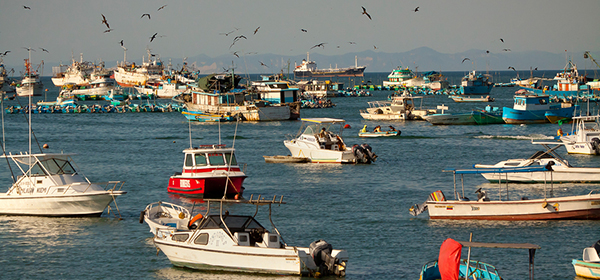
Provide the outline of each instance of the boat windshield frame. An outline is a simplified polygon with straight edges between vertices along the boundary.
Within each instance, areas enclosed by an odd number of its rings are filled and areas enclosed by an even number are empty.
[[[302,118],[302,124],[296,137],[297,138],[302,135],[307,135],[314,136],[315,134],[319,134],[322,128],[325,128],[326,131],[335,135],[342,137],[342,133],[344,128],[345,120],[341,119],[323,118]]]

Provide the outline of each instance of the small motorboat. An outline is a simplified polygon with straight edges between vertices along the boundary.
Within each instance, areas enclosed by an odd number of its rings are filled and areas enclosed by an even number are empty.
[[[574,267],[575,272],[577,276],[593,279],[600,279],[600,258],[598,252],[600,249],[600,239],[593,246],[584,248],[583,255],[581,260],[575,259],[572,260],[572,264]]]
[[[370,132],[371,131],[366,131],[366,124],[363,129],[359,131],[358,136],[367,138],[368,137],[386,137],[399,136],[401,133],[401,131],[397,130],[393,127],[389,125],[390,130],[386,131],[381,131],[381,127],[377,126],[374,131]]]
[[[575,154],[600,155],[600,115],[594,115],[592,116],[583,116],[573,117],[573,123],[571,132],[563,133],[561,128],[557,132],[557,138],[563,142],[569,154]]]
[[[182,172],[177,172],[169,179],[168,192],[171,193],[185,196],[198,197],[222,197],[225,195],[229,197],[242,194],[244,189],[242,186],[244,179],[247,177],[245,173],[245,164],[239,164],[235,156],[235,151],[233,147],[228,147],[225,145],[202,145],[186,149],[182,152],[185,154],[183,168]]]
[[[277,155],[273,156],[263,156],[265,160],[266,163],[305,163],[310,162],[310,159],[306,157],[296,157],[290,156]]]
[[[149,207],[143,218],[154,232],[153,244],[166,255],[174,266],[194,269],[287,275],[323,276],[328,275],[345,276],[348,253],[344,250],[333,249],[332,245],[323,240],[312,242],[309,247],[290,246],[286,243],[272,221],[272,204],[284,205],[283,198],[264,199],[259,196],[254,200],[252,195],[249,200],[206,199],[205,214],[196,214],[192,219],[180,206],[176,207],[164,203],[155,207]],[[256,210],[252,211],[253,215],[234,215],[224,210],[225,205],[242,204],[255,206]],[[268,219],[273,229],[267,230],[255,218],[260,205],[268,205]],[[213,201],[217,203],[219,210],[214,214],[210,213]],[[236,205],[228,210],[241,208]]]

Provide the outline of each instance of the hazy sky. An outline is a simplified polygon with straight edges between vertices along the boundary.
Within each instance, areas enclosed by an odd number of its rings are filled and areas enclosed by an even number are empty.
[[[284,55],[304,54],[308,51],[325,55],[335,55],[370,50],[389,53],[402,52],[425,46],[442,53],[454,53],[474,49],[488,50],[494,54],[508,48],[514,52],[534,50],[562,53],[566,50],[579,54],[586,50],[600,50],[600,1],[511,0],[485,1],[448,0],[360,1],[346,0],[334,1],[314,0],[278,1],[212,1],[96,0],[71,0],[17,1],[1,0],[0,5],[0,51],[11,50],[4,60],[6,65],[21,65],[28,52],[22,47],[31,47],[38,50],[32,54],[34,64],[40,61],[69,63],[73,52],[77,60],[82,52],[85,60],[92,61],[101,59],[105,61],[123,60],[123,50],[118,43],[123,39],[129,61],[140,61],[147,48],[164,57],[182,58],[203,54],[213,57],[232,54],[270,53]],[[104,14],[113,31],[107,33],[100,14]],[[243,35],[248,39],[239,39],[230,49],[234,36]],[[361,6],[366,8],[372,19],[363,14]],[[325,47],[310,49],[314,45],[323,42]],[[149,12],[151,19],[139,17]],[[150,43],[150,37],[157,32],[157,37]],[[49,53],[41,51],[40,47],[47,49]],[[32,9],[23,9],[24,4]],[[166,4],[163,10],[156,10]],[[228,36],[222,34],[232,31]]]

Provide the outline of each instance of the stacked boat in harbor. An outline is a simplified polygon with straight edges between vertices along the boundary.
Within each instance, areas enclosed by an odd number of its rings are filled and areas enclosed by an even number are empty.
[[[25,70],[22,77],[20,82],[16,84],[16,94],[19,96],[41,96],[43,91],[43,84],[40,79],[40,74],[36,71],[41,68],[43,71],[43,61],[36,70],[32,69],[31,58],[27,58],[29,59],[25,59]]]
[[[147,50],[148,55],[147,59],[143,59],[142,65],[138,65],[124,61],[117,64],[117,70],[114,71],[114,78],[119,85],[123,87],[132,87],[146,84],[150,78],[158,79],[163,75],[164,66],[160,58],[155,55],[150,53],[150,50]]]
[[[446,79],[441,73],[433,71],[426,72],[419,76],[412,72],[408,67],[404,68],[398,67],[391,72],[388,76],[388,81],[383,81],[383,86],[386,87],[394,86],[409,87],[420,87],[429,88],[433,90],[438,90],[445,89],[449,87],[449,83]]]
[[[460,94],[465,95],[489,95],[489,94],[493,87],[493,83],[489,81],[489,75],[485,74],[477,74],[476,71],[470,71],[469,74],[462,78],[461,83]]]

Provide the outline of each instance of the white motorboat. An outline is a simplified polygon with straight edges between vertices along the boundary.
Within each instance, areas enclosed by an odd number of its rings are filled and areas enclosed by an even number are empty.
[[[409,120],[422,119],[428,115],[434,114],[438,111],[435,109],[426,109],[422,107],[422,103],[425,96],[413,96],[405,92],[401,95],[392,97],[392,101],[376,101],[368,102],[369,108],[360,111],[360,115],[367,120]],[[416,103],[414,102],[418,100],[422,101],[418,108]]]
[[[70,84],[80,86],[89,85],[92,72],[94,72],[96,67],[92,62],[83,61],[83,54],[81,54],[79,63],[72,58],[71,65],[62,65],[52,67],[53,73],[52,81],[55,86],[60,87]]]
[[[281,199],[265,200],[259,196],[256,200],[251,196],[249,200],[237,200],[207,199],[206,213],[196,215],[192,218],[180,208],[175,208],[164,204],[149,208],[144,215],[144,219],[149,225],[152,231],[156,231],[153,241],[154,245],[166,255],[174,266],[196,269],[274,274],[283,275],[304,275],[308,276],[331,275],[345,276],[346,265],[348,261],[348,253],[344,250],[336,250],[328,243],[323,240],[319,240],[312,243],[307,247],[290,246],[283,239],[279,231],[272,222],[271,211],[271,204],[286,204]],[[269,220],[273,229],[268,230],[255,220],[256,213],[252,215],[233,215],[223,209],[225,204],[246,204],[255,205],[258,212],[260,205],[269,205]],[[211,214],[211,202],[216,202],[220,205],[218,213]]]
[[[141,94],[151,96],[156,96],[156,98],[172,98],[185,92],[188,90],[188,87],[184,84],[176,80],[170,80],[172,79],[165,80],[162,79],[158,80],[150,80],[144,85],[140,85],[133,87]]]
[[[284,145],[290,150],[292,156],[310,158],[311,162],[316,163],[370,163],[375,160],[377,156],[372,153],[370,146],[363,144],[362,146],[356,145],[349,147],[345,144],[341,136],[343,131],[345,122],[343,119],[324,118],[302,118],[302,125],[297,135],[287,135],[288,139],[284,141]]]
[[[141,212],[140,219],[140,223],[146,222],[150,228],[150,232],[156,235],[159,229],[180,229],[184,230],[188,229],[188,225],[193,218],[188,210],[184,207],[175,204],[159,201],[150,204]]]
[[[164,68],[163,64],[159,57],[155,58],[156,55],[150,53],[150,49],[147,50],[148,56],[147,61],[143,60],[141,65],[137,65],[134,63],[129,63],[125,60],[117,65],[117,70],[114,71],[114,78],[119,85],[123,87],[132,87],[146,84],[149,79],[159,79],[162,75]]]
[[[581,154],[596,155],[600,154],[600,115],[595,115],[593,116],[583,116],[573,117],[573,122],[572,131],[564,134],[560,128],[557,133],[558,134],[557,138],[563,142],[569,154]]]
[[[576,275],[582,277],[590,279],[600,279],[600,258],[598,252],[600,249],[600,241],[597,241],[593,246],[584,248],[583,252],[582,259],[573,259],[572,262]]]
[[[546,151],[538,151],[530,157],[526,159],[509,159],[493,165],[478,164],[474,165],[474,168],[494,170],[498,170],[514,168],[518,168],[539,167],[539,166],[548,167],[545,171],[519,172],[513,173],[482,173],[481,175],[491,182],[506,182],[533,183],[541,183],[549,181],[556,183],[600,183],[600,167],[573,167],[568,162],[554,151],[563,144],[562,143],[546,142],[531,142],[545,147]],[[545,172],[549,169],[553,170],[551,173]],[[557,145],[551,148],[547,145]]]
[[[7,215],[62,216],[100,216],[111,202],[115,201],[116,196],[126,194],[121,189],[124,183],[120,181],[112,181],[101,183],[93,183],[76,170],[71,158],[71,154],[52,154],[48,153],[32,154],[26,153],[13,155],[9,153],[0,157],[11,159],[17,169],[11,168],[11,170],[20,170],[23,175],[15,177],[15,181],[5,194],[0,194],[0,214]]]
[[[552,179],[552,171],[548,171],[543,165],[538,167],[491,169],[468,169],[464,170],[450,169],[444,171],[454,173],[454,199],[447,199],[441,190],[432,193],[425,203],[415,205],[410,209],[410,213],[415,216],[427,210],[431,219],[465,219],[488,220],[544,220],[567,219],[591,219],[596,220],[600,219],[600,193],[590,193],[583,195],[555,197],[551,195],[553,191],[547,192],[545,183],[542,198],[531,199],[521,196],[519,200],[511,200],[508,185],[498,184],[498,196],[494,195],[494,200],[488,195],[486,190],[479,188],[476,192],[478,196],[477,200],[470,200],[464,196],[463,174],[535,172],[543,172],[548,173],[547,177]],[[456,187],[462,184],[462,195],[458,192]],[[456,175],[460,175],[462,182],[457,182]]]

